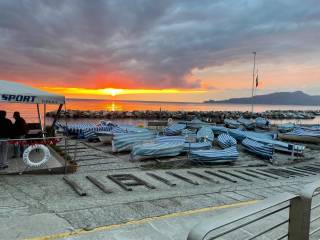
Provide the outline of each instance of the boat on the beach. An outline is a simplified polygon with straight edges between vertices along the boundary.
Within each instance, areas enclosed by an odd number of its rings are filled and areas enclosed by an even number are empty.
[[[255,122],[249,119],[243,118],[242,116],[236,120],[238,121],[238,122],[246,128],[246,129],[251,130],[255,128]]]
[[[266,159],[272,159],[274,151],[274,147],[270,144],[267,144],[256,141],[249,138],[245,138],[242,142],[243,147],[248,151],[256,155]]]
[[[228,134],[222,133],[224,134],[220,134],[217,138],[217,142],[220,147],[224,149],[229,147],[236,146],[237,144],[237,143],[236,139],[231,136]]]
[[[184,148],[183,150],[184,152],[188,152],[196,150],[207,150],[211,148],[212,147],[212,143],[210,142],[195,142],[193,143],[187,142],[184,144]]]
[[[224,123],[226,127],[230,128],[234,128],[235,129],[240,127],[241,123],[236,120],[232,119],[224,119]]]
[[[305,147],[304,145],[296,144],[292,144],[277,140],[271,139],[260,138],[252,137],[251,137],[249,138],[253,140],[262,143],[272,145],[276,151],[283,152],[283,153],[292,154],[292,152],[295,154],[302,155],[305,149]]]
[[[277,128],[280,133],[284,133],[292,131],[295,127],[295,124],[293,123],[286,123],[282,124],[279,124],[277,127]]]
[[[183,141],[175,140],[177,141],[162,142],[144,143],[137,145],[133,146],[131,154],[131,160],[135,161],[137,160],[141,160],[155,158],[167,157],[171,157],[179,155],[183,151],[184,145],[184,141]]]
[[[196,136],[197,140],[197,141],[204,142],[213,142],[214,138],[214,135],[212,130],[211,127],[209,127],[203,126],[205,127],[201,127],[198,131]]]
[[[193,119],[189,122],[186,123],[188,128],[195,129],[199,129],[204,126],[209,124],[202,121],[197,118],[195,118]]]
[[[165,133],[163,134],[169,136],[180,135],[185,128],[186,128],[186,124],[182,123],[173,123],[173,124],[165,128],[163,132]]]
[[[268,119],[260,117],[258,117],[255,119],[255,123],[256,127],[263,129],[267,129],[270,128],[270,121]]]
[[[149,132],[149,130],[147,129],[129,125],[118,125],[110,123],[107,125],[111,127],[112,128],[107,131],[96,131],[95,133],[96,135],[102,143],[109,144],[112,142],[114,136],[118,134],[134,133]]]
[[[278,138],[282,140],[292,141],[299,142],[303,142],[316,144],[320,144],[320,131],[312,131],[296,127],[292,131],[285,133],[280,133],[278,134]]]
[[[190,161],[195,162],[193,163],[208,164],[229,163],[236,161],[239,155],[238,151],[236,146],[232,146],[232,147],[220,150],[199,150],[191,151],[190,156]]]
[[[155,134],[151,132],[144,132],[140,133],[131,133],[115,135],[113,138],[112,143],[112,151],[114,152],[118,152],[131,151],[134,145],[139,144],[140,144],[146,141],[150,141],[154,140],[155,136]]]

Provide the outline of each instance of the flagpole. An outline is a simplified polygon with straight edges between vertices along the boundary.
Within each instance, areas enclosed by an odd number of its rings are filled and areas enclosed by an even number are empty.
[[[256,52],[253,52],[254,61],[253,68],[252,83],[252,100],[251,98],[252,102],[251,111],[253,115],[254,98],[253,100],[254,92],[254,85],[255,77],[255,73],[256,61],[255,63],[256,59]]]

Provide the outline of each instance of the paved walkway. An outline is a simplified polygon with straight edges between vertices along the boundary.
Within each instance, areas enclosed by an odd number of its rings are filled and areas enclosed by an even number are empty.
[[[130,163],[125,155],[116,156],[96,150],[88,149],[82,144],[79,155],[80,172],[67,176],[78,183],[88,195],[81,197],[62,179],[63,175],[40,175],[0,176],[0,240],[24,239],[119,239],[123,240],[130,239],[185,239],[187,232],[201,219],[240,205],[245,205],[284,192],[298,193],[302,186],[318,179],[320,172],[320,164],[311,159],[309,163],[303,162],[286,167],[282,172],[265,172],[269,169],[281,169],[275,166],[259,167],[250,167],[250,170],[261,172],[254,173],[243,167],[222,167],[217,168],[203,167],[192,167],[169,169],[173,172],[199,183],[196,185],[168,174],[167,170],[153,169],[147,172],[152,172],[169,180],[177,185],[173,187],[151,177],[141,168],[140,163]],[[124,174],[129,173],[153,185],[156,189],[150,189],[144,186],[132,186],[132,191],[126,191],[106,176],[119,173]],[[108,195],[87,180],[86,175],[94,176],[113,192]],[[308,164],[314,165],[314,172],[302,169]],[[208,171],[213,172],[221,176],[209,175]],[[199,174],[208,178],[200,178]]]

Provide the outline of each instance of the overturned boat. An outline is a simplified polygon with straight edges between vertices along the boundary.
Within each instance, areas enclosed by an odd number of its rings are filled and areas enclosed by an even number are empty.
[[[114,136],[118,134],[133,133],[138,133],[149,132],[149,130],[144,128],[137,127],[129,125],[122,125],[110,124],[108,125],[112,128],[107,131],[96,131],[95,133],[101,142],[106,144],[110,144],[112,141]]]
[[[242,117],[241,117],[237,119],[238,122],[246,128],[246,129],[251,130],[255,128],[255,122],[249,119],[246,119]]]
[[[114,152],[118,152],[131,151],[134,145],[139,144],[140,144],[146,141],[150,141],[154,140],[155,136],[155,134],[151,132],[145,132],[141,133],[131,133],[115,135],[113,138],[112,143],[112,151]]]
[[[224,123],[226,127],[235,129],[240,127],[241,123],[236,120],[230,119],[224,119]]]
[[[272,145],[259,142],[256,141],[248,138],[245,138],[242,142],[243,147],[248,151],[252,153],[265,159],[271,159],[273,158],[274,148]]]
[[[259,117],[258,116],[255,120],[255,123],[256,127],[263,129],[267,129],[270,128],[270,124],[271,125],[269,120],[265,118]]]
[[[212,130],[211,127],[209,127],[203,126],[205,127],[201,127],[198,131],[196,137],[197,141],[204,142],[213,142],[214,138],[214,135]]]
[[[234,146],[238,145],[237,144],[237,143],[236,139],[231,136],[228,134],[222,133],[224,134],[220,134],[217,139],[217,142],[220,147],[224,149],[227,148]]]
[[[186,128],[186,124],[182,123],[173,123],[172,125],[165,128],[164,131],[164,135],[170,136],[179,135],[180,135],[185,128]]]
[[[186,152],[190,152],[196,150],[208,150],[212,147],[212,143],[210,142],[195,142],[193,143],[187,142],[184,144],[184,148],[183,151]]]
[[[283,153],[292,154],[303,155],[304,149],[305,151],[305,147],[306,146],[302,145],[287,143],[282,141],[271,139],[266,139],[253,137],[249,137],[253,140],[264,144],[268,144],[273,146],[275,150]]]
[[[293,123],[283,123],[285,124],[281,124],[277,126],[277,128],[280,133],[284,133],[292,131],[295,127],[295,124]]]
[[[145,143],[133,146],[133,148],[131,154],[131,160],[135,161],[138,160],[157,158],[167,157],[171,157],[179,155],[183,150],[184,146],[184,141],[175,140],[177,141],[162,142],[164,141],[149,143]]]
[[[221,150],[199,150],[191,151],[190,158],[191,161],[195,163],[207,164],[228,163],[236,161],[239,155],[236,146],[232,146],[232,147]]]

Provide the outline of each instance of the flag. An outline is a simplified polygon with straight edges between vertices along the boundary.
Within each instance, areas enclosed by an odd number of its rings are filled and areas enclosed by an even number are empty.
[[[256,88],[257,88],[259,83],[258,79],[258,75],[257,73],[256,80]]]

